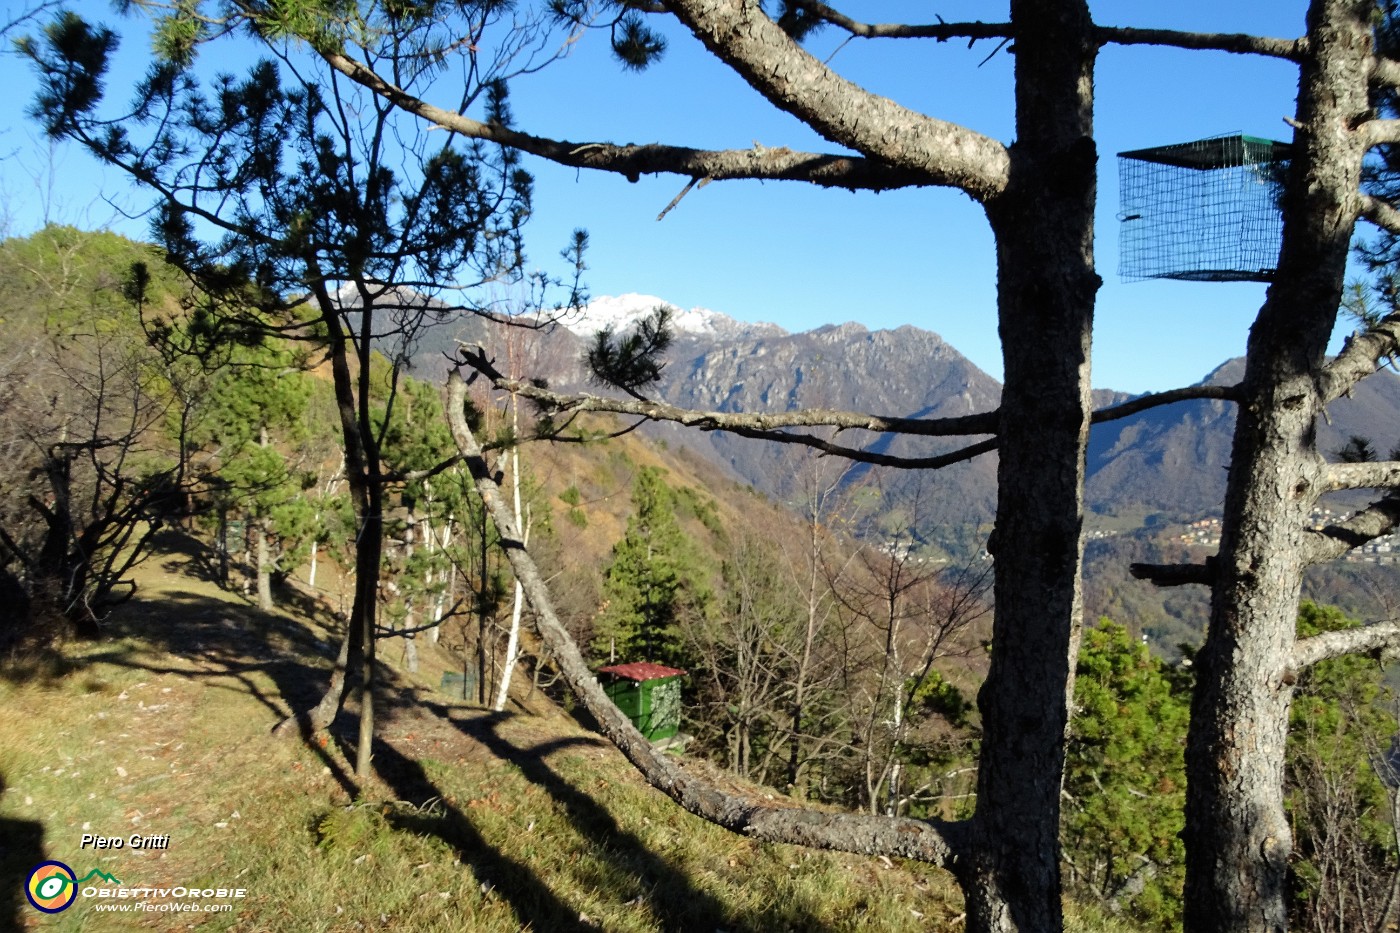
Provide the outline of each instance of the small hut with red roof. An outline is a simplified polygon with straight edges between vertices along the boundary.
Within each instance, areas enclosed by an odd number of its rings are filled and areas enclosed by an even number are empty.
[[[686,675],[686,671],[648,662],[634,662],[599,668],[598,673],[605,692],[648,740],[654,742],[674,737],[679,731],[681,707],[681,678]]]

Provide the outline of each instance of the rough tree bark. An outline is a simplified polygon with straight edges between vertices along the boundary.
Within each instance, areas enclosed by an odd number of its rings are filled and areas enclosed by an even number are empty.
[[[352,353],[365,362],[369,361],[372,314],[361,314],[362,334],[347,333],[340,316],[339,303],[318,278],[312,288],[320,319],[328,334],[333,387],[343,443],[345,474],[357,525],[355,545],[355,584],[351,612],[327,689],[314,707],[281,721],[273,731],[282,735],[298,725],[304,734],[328,728],[345,703],[349,672],[356,671],[361,712],[356,772],[361,777],[369,775],[374,722],[375,626],[383,540],[382,527],[384,480],[370,419],[370,366],[361,363],[358,387],[350,365]]]
[[[1294,681],[1293,656],[1301,579],[1308,555],[1308,516],[1322,489],[1323,465],[1315,444],[1315,424],[1328,400],[1319,379],[1340,301],[1352,230],[1360,208],[1359,182],[1366,137],[1362,122],[1368,113],[1367,79],[1371,56],[1372,3],[1367,0],[1315,0],[1309,12],[1309,54],[1302,62],[1295,156],[1283,203],[1286,220],[1283,245],[1273,285],[1251,331],[1223,515],[1220,551],[1215,563],[1209,634],[1195,661],[1197,676],[1188,744],[1187,858],[1185,927],[1189,931],[1283,931],[1288,926],[1286,891],[1291,835],[1282,800],[1285,746]]]
[[[1060,783],[1081,611],[1082,491],[1090,407],[1089,356],[1095,294],[1099,286],[1092,255],[1096,152],[1092,132],[1092,71],[1097,49],[1085,3],[1047,4],[1027,1],[1012,4],[1017,50],[1016,110],[1018,142],[1012,149],[1010,184],[987,210],[997,240],[999,325],[1005,373],[1000,413],[997,523],[988,549],[995,557],[993,644],[989,673],[979,696],[983,727],[971,871],[962,873],[971,930],[1058,930],[1062,924],[1059,848]]]

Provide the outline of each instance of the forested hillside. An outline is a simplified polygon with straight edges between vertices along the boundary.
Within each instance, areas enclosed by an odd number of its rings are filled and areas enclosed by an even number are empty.
[[[1204,558],[1215,539],[1195,532],[1191,524],[1219,519],[1235,409],[1223,400],[1187,400],[1098,425],[1090,432],[1085,483],[1089,540],[1085,563],[1086,616],[1125,620],[1164,654],[1174,656],[1180,643],[1199,643],[1208,613],[1207,594],[1190,589],[1158,589],[1130,576],[1130,564]],[[934,334],[912,327],[874,333],[856,324],[788,335],[770,326],[745,325],[701,308],[690,312],[711,322],[707,327],[678,331],[654,394],[682,408],[728,412],[798,411],[805,407],[856,407],[879,414],[951,417],[996,408],[1001,387]],[[995,452],[929,474],[856,464],[841,474],[842,489],[862,503],[853,513],[856,535],[876,543],[907,535],[937,558],[963,563],[982,554],[995,508]],[[800,448],[716,431],[700,432],[665,423],[641,425],[646,435],[696,452],[756,489],[800,512],[802,464],[809,455]],[[1366,438],[1382,452],[1397,441],[1385,433],[1400,422],[1400,377],[1384,370],[1332,404],[1317,429],[1318,445],[1337,460],[1354,438]],[[1396,614],[1388,594],[1400,584],[1400,567],[1386,551],[1309,570],[1308,595],[1361,617],[1382,618]],[[596,391],[581,361],[587,342],[575,326],[532,335],[526,370],[562,390]],[[480,321],[469,320],[443,330],[420,351],[420,370],[440,373],[456,339],[490,344],[500,333]],[[615,321],[625,328],[665,302],[642,295],[605,301]],[[949,443],[896,436],[871,448],[878,453],[910,456],[944,452]],[[1221,386],[1239,380],[1243,361],[1232,359],[1206,376],[1200,385]],[[1325,504],[1337,517],[1365,505],[1365,497],[1353,492],[1329,496]],[[1132,401],[1133,396],[1105,389],[1095,392],[1096,404],[1104,408]]]

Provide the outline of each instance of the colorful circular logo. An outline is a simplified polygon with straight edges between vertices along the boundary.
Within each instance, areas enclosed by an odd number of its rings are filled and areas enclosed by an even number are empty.
[[[47,861],[38,865],[30,872],[25,888],[26,897],[34,908],[45,913],[58,913],[70,906],[77,896],[77,888],[76,877],[72,869],[64,863],[56,861]]]

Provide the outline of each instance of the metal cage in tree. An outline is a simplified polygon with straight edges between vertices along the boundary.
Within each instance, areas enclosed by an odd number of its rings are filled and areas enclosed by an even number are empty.
[[[1126,280],[1161,278],[1195,281],[1270,281],[1276,267],[1282,237],[1281,195],[1291,149],[1290,144],[1239,134],[1119,153],[1120,197],[1120,275]]]

